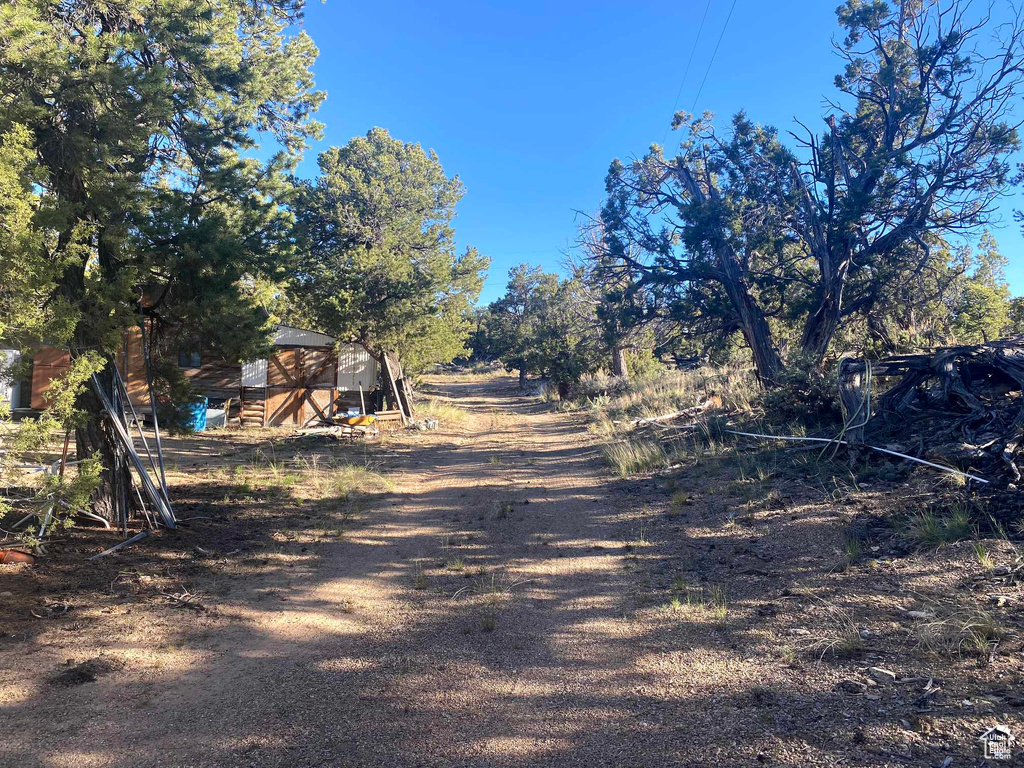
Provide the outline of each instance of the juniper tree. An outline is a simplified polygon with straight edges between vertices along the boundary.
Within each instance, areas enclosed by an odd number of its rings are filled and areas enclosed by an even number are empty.
[[[577,252],[569,257],[569,262],[579,298],[593,306],[592,315],[604,349],[611,362],[611,374],[627,380],[630,375],[627,353],[631,350],[635,353],[641,350],[649,353],[654,344],[654,325],[664,319],[660,293],[645,275],[638,275],[632,266],[638,255],[630,252],[623,257],[617,256],[617,244],[610,243],[601,221],[598,217],[587,221],[581,228],[577,243]],[[667,329],[662,322],[662,336]]]
[[[489,352],[502,361],[508,371],[517,370],[519,374],[519,387],[525,388],[528,374],[537,369],[537,349],[535,343],[542,317],[559,289],[558,275],[543,272],[541,268],[520,264],[509,270],[505,293],[488,307],[485,326]]]
[[[825,131],[804,130],[799,153],[785,147],[774,128],[755,125],[741,112],[728,135],[716,133],[708,114],[696,120],[679,113],[674,126],[685,129],[678,154],[669,158],[656,146],[644,157],[629,164],[614,162],[607,177],[608,201],[601,215],[620,258],[629,258],[629,246],[640,246],[633,267],[672,292],[676,307],[692,308],[695,325],[709,330],[709,321],[725,333],[740,332],[749,346],[761,380],[776,383],[784,363],[776,330],[782,322],[799,327],[794,352],[821,365],[839,329],[851,317],[871,313],[886,294],[886,276],[914,273],[929,263],[933,241],[978,234],[991,220],[995,202],[1012,180],[1010,155],[1020,146],[1013,114],[1024,77],[1024,20],[1018,15],[1005,25],[993,26],[987,16],[971,21],[968,2],[932,3],[849,0],[836,11],[847,36],[837,47],[845,67],[836,80],[837,94],[824,117]]]
[[[293,206],[297,221],[297,250],[289,272],[292,293],[305,312],[325,331],[340,338],[361,343],[378,359],[388,350],[396,350],[409,369],[421,370],[431,363],[448,362],[465,352],[472,325],[467,311],[479,294],[489,261],[472,248],[457,254],[452,223],[464,188],[458,177],[448,178],[436,154],[392,138],[385,129],[375,128],[342,147],[334,147],[319,155],[319,175],[314,181],[300,182]]]
[[[560,395],[564,397],[571,386],[583,376],[605,366],[609,357],[602,335],[597,303],[577,277],[560,281],[557,275],[543,272],[541,268],[522,264],[510,269],[505,294],[488,306],[484,324],[487,350],[503,362],[507,370],[519,370],[520,389],[525,386],[528,373],[535,374],[556,384]]]

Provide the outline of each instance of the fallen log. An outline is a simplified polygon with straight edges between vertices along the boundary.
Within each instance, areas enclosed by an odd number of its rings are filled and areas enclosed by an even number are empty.
[[[634,420],[633,425],[635,427],[645,426],[673,420],[681,418],[692,418],[712,408],[720,408],[723,404],[720,396],[716,394],[712,394],[709,398],[702,403],[692,407],[652,417]]]

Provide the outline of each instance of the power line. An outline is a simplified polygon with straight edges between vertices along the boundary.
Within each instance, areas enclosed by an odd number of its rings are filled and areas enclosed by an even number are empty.
[[[695,109],[703,88],[716,56],[729,23],[732,14],[738,0],[733,0],[727,17],[721,33],[709,63],[703,80],[695,98],[691,111],[692,113]]]
[[[679,100],[689,72],[694,56],[708,13],[712,0],[708,0],[705,9],[691,52],[684,71],[683,77],[673,104],[672,112],[673,120],[675,115]],[[663,147],[667,139],[667,135],[670,127],[666,127],[662,142]]]

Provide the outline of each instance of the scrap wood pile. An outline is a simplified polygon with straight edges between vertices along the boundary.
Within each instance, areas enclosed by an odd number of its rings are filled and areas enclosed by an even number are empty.
[[[402,366],[395,352],[384,352],[381,362],[383,389],[387,409],[368,414],[360,387],[360,412],[334,414],[327,418],[322,419],[318,425],[308,427],[299,431],[296,438],[324,436],[340,440],[354,440],[358,438],[372,438],[379,434],[378,426],[380,422],[400,421],[405,426],[414,425],[415,421],[412,403],[412,390],[407,378],[403,375]]]
[[[385,352],[382,357],[382,374],[384,394],[388,409],[398,412],[402,425],[409,425],[414,419],[414,415],[412,403],[412,391],[408,380],[404,374],[401,364],[396,353],[392,352]]]
[[[1013,483],[1022,479],[1016,460],[1024,432],[1024,336],[976,345],[943,348],[928,353],[896,356],[874,361],[847,359],[841,363],[839,374],[840,394],[847,417],[846,440],[854,445],[868,441],[897,441],[905,451],[996,473],[1003,467]],[[879,395],[877,379],[890,386]]]
[[[306,427],[296,432],[290,439],[329,438],[337,440],[353,441],[360,438],[365,439],[373,438],[379,434],[379,430],[374,424],[372,417],[361,417],[370,420],[365,423],[357,424],[341,423],[342,416],[333,423],[323,423],[319,425]]]

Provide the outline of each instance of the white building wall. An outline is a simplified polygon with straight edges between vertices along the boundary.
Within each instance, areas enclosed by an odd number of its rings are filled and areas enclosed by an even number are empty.
[[[328,347],[335,345],[335,339],[329,335],[314,331],[297,328],[285,325],[279,325],[274,340],[274,346]]]
[[[378,366],[376,360],[359,344],[341,344],[338,351],[337,379],[336,384],[340,391],[359,391],[360,385],[365,393],[376,385],[378,376]],[[267,387],[268,360],[245,361],[242,365],[241,383],[243,387]],[[288,344],[298,340],[296,336],[291,336]]]
[[[13,381],[8,374],[8,369],[20,360],[21,356],[20,350],[0,349],[0,401],[13,407],[17,406],[20,396],[21,383]]]
[[[241,383],[243,387],[267,387],[267,377],[268,359],[263,359],[243,362],[242,369]]]
[[[338,358],[337,388],[341,391],[358,391],[361,385],[364,392],[373,388],[377,380],[377,364],[373,357],[359,344],[344,344],[339,347]]]

